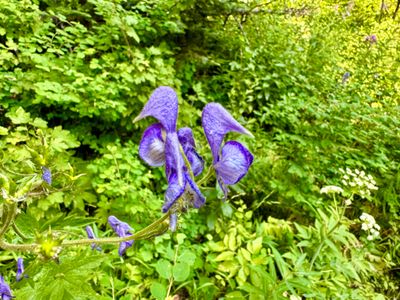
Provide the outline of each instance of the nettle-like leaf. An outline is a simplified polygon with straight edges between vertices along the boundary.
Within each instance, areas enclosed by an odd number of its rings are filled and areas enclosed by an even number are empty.
[[[33,299],[37,300],[54,299],[91,299],[96,298],[96,293],[93,289],[89,280],[94,271],[99,267],[106,257],[96,252],[89,256],[79,255],[79,259],[72,252],[68,255],[60,256],[60,263],[58,264],[53,261],[48,262],[38,261],[32,262],[30,266],[26,268],[25,273],[29,274],[29,278],[19,283],[20,288],[15,292],[15,296],[20,299]]]

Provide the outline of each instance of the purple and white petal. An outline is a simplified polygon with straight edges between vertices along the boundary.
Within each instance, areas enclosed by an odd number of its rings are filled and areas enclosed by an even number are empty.
[[[198,208],[199,208],[204,205],[204,204],[206,200],[204,196],[202,194],[195,182],[193,182],[189,175],[186,174],[187,186],[185,190],[185,193],[184,197],[189,197],[188,201],[186,202],[192,203],[193,207]]]
[[[204,162],[200,155],[195,151],[195,142],[191,128],[185,127],[180,129],[177,131],[179,141],[190,164],[193,172],[195,176],[199,175],[202,172],[203,168]]]
[[[172,174],[168,183],[168,188],[164,196],[164,204],[162,208],[162,212],[166,213],[175,202],[183,193],[185,189],[185,185],[182,185],[178,184],[177,174]]]
[[[185,127],[180,129],[179,129],[177,133],[178,134],[178,138],[181,145],[185,152],[187,151],[185,150],[194,149],[195,147],[195,142],[191,128]]]
[[[162,125],[167,132],[172,132],[176,131],[176,127],[178,111],[178,99],[175,91],[170,87],[165,86],[161,86],[154,90],[148,101],[145,105],[141,112],[134,120],[135,122],[146,117],[151,116],[157,119]]]
[[[252,136],[252,134],[235,120],[227,110],[221,105],[217,103],[209,103],[204,107],[202,114],[202,125],[209,144],[211,149],[214,160],[214,164],[218,161],[219,153],[220,148],[225,135],[227,133],[232,131]]]
[[[223,147],[221,153],[220,159],[214,166],[218,176],[221,178],[224,184],[231,185],[237,183],[247,172],[249,168],[253,161],[253,156],[248,149],[244,147],[241,143],[234,141],[228,141]]]
[[[181,154],[180,150],[180,146],[178,138],[177,133],[173,132],[171,133],[167,133],[166,138],[165,148],[166,168],[166,174],[168,182],[172,180],[169,178],[173,175],[176,176],[177,183],[183,188],[184,186],[184,178],[183,173],[184,161]]]
[[[163,137],[163,132],[162,134],[163,128],[160,122],[155,124],[151,125],[144,131],[139,147],[139,155],[145,162],[151,166],[156,167],[164,165],[165,161],[165,143]]]
[[[193,149],[185,153],[191,166],[192,171],[195,177],[202,173],[204,165],[204,161],[200,155],[194,150]]]

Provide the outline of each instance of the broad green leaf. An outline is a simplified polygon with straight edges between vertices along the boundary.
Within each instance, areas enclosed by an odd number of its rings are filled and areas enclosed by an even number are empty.
[[[7,135],[8,133],[8,129],[4,127],[0,126],[0,135]]]
[[[159,275],[163,278],[168,279],[171,277],[172,273],[172,266],[170,262],[164,259],[159,259],[161,260],[158,260],[155,266],[155,268]]]
[[[22,107],[18,107],[15,111],[13,111],[6,113],[6,116],[11,119],[12,123],[17,124],[25,124],[31,122],[30,113],[25,112],[25,111]]]
[[[156,298],[158,300],[165,300],[165,298],[167,294],[167,286],[162,284],[158,282],[153,282],[151,285],[150,289],[152,296]]]
[[[172,271],[174,279],[175,280],[179,282],[181,281],[185,281],[189,276],[190,272],[190,267],[187,263],[183,262],[178,262],[173,266]]]

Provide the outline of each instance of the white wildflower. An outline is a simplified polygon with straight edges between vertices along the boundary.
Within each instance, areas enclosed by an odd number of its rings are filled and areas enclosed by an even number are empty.
[[[349,187],[352,192],[359,195],[363,198],[367,197],[371,195],[371,191],[377,190],[376,182],[370,174],[366,174],[364,170],[355,169],[353,172],[350,168],[346,168],[346,171],[339,169],[343,174],[341,181],[343,185]]]
[[[351,199],[346,199],[344,202],[344,203],[346,206],[350,206],[352,203]]]
[[[379,236],[379,233],[380,227],[376,222],[374,217],[368,214],[363,212],[361,216],[359,217],[362,222],[361,227],[362,230],[367,231],[368,231],[368,234],[367,239],[370,240],[370,241]]]
[[[342,194],[344,192],[343,189],[337,186],[329,185],[331,186],[326,186],[322,188],[321,187],[320,193],[323,194],[329,194],[333,193],[333,194],[337,193],[338,194]]]

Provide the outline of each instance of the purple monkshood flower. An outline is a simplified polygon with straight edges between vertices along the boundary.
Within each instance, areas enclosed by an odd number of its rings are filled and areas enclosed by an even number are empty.
[[[209,103],[204,107],[202,114],[202,125],[209,144],[210,146],[213,158],[213,165],[217,175],[217,180],[224,193],[224,198],[226,198],[228,191],[227,185],[232,185],[238,182],[247,173],[249,168],[253,161],[253,155],[241,143],[234,141],[228,141],[222,147],[222,143],[226,134],[231,131],[252,136],[252,134],[236,121],[224,107],[217,103]]]
[[[4,279],[0,274],[0,296],[2,300],[11,300],[13,298],[10,287],[9,286],[4,280]]]
[[[348,80],[350,76],[350,73],[349,72],[345,72],[342,77],[342,84],[345,84]]]
[[[110,216],[108,219],[108,222],[116,234],[120,237],[125,237],[130,236],[133,234],[130,232],[134,230],[126,223],[119,220],[114,216]],[[131,240],[129,241],[125,241],[120,243],[119,250],[118,252],[121,257],[125,253],[126,249],[132,246],[134,242],[135,241]]]
[[[87,225],[85,229],[88,237],[90,239],[96,239],[96,237],[93,230],[91,226]],[[101,247],[97,246],[94,242],[93,244],[92,242],[91,247],[93,251],[95,248],[99,251],[101,251]]]
[[[51,185],[52,181],[52,176],[51,172],[47,167],[43,166],[42,167],[42,176],[43,182],[44,180],[47,184]]]
[[[155,90],[139,115],[135,118],[134,122],[150,116],[158,120],[158,123],[149,126],[144,132],[139,147],[139,154],[142,159],[151,166],[155,167],[165,165],[165,169],[168,185],[162,210],[165,214],[170,209],[177,200],[182,197],[184,204],[189,204],[197,208],[201,207],[205,202],[205,198],[189,174],[190,173],[185,165],[183,156],[180,150],[182,148],[191,166],[192,171],[195,176],[199,175],[203,169],[203,160],[195,150],[195,145],[192,130],[189,128],[183,128],[177,131],[178,101],[175,91],[170,87],[162,86]],[[175,210],[171,216],[170,225],[171,229],[176,226],[176,216],[174,216]]]
[[[17,261],[17,267],[16,280],[19,281],[23,278],[24,269],[23,258],[18,258]]]
[[[367,36],[363,39],[365,40],[363,41],[370,42],[370,44],[376,44],[377,42],[377,36],[374,34]]]

